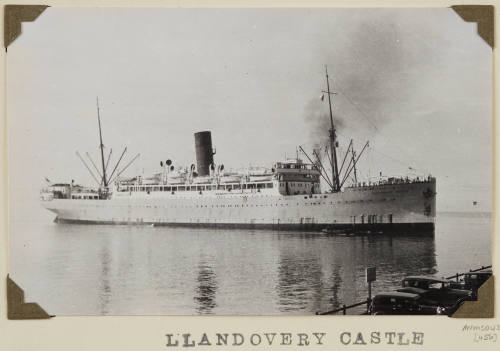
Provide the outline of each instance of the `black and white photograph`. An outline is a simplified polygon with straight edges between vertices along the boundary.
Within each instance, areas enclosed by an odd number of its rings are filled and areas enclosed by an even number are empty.
[[[451,8],[48,8],[32,21],[22,23],[22,33],[7,47],[6,72],[8,147],[8,228],[9,276],[24,292],[25,300],[38,303],[50,316],[109,315],[339,315],[435,315],[438,319],[453,315],[467,302],[477,300],[479,289],[492,275],[493,147],[493,48],[478,33],[477,22],[467,22]]]

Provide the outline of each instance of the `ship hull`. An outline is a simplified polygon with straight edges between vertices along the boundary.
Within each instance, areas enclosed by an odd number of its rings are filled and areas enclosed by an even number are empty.
[[[239,193],[205,193],[189,192],[173,194],[167,193],[136,194],[132,193],[117,194],[112,199],[100,200],[55,199],[43,202],[45,207],[57,214],[56,221],[62,223],[142,225],[198,226],[224,228],[257,228],[279,230],[341,230],[361,232],[418,232],[433,233],[435,213],[435,181],[427,181],[346,188],[343,192],[308,195],[283,195],[263,192]]]
[[[340,235],[353,233],[354,234],[387,234],[391,233],[433,235],[434,233],[434,223],[412,223],[358,224],[333,224],[327,225],[318,223],[306,224],[297,224],[285,223],[279,224],[257,223],[180,223],[144,222],[108,221],[95,221],[68,219],[56,217],[54,222],[64,224],[95,225],[147,225],[157,227],[194,227],[224,229],[242,229],[288,231],[302,231],[306,232],[313,231],[322,231],[327,234],[336,234]]]

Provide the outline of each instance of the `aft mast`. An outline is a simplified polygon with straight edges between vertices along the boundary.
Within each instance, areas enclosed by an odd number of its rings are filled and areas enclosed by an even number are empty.
[[[329,78],[328,73],[326,65],[325,67],[327,86],[327,91],[324,93],[327,93],[328,97],[331,128],[329,132],[330,140],[330,146],[332,157],[331,163],[332,175],[332,179],[333,179],[331,191],[334,192],[339,192],[340,190],[339,172],[338,169],[336,148],[337,146],[336,134],[336,130],[334,125],[332,109],[331,100],[331,94],[336,94],[331,92],[330,93],[329,82]]]

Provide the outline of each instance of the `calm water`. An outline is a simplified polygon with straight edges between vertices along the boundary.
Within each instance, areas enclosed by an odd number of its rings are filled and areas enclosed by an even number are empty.
[[[366,299],[365,267],[373,265],[377,267],[377,280],[372,287],[375,293],[394,289],[407,274],[429,274],[442,277],[491,263],[491,216],[476,214],[439,214],[437,220],[435,237],[400,237],[396,236],[368,237],[342,237],[314,233],[278,232],[259,230],[226,230],[129,226],[95,226],[55,224],[49,221],[11,222],[10,249],[10,275],[25,291],[27,301],[36,301],[52,315],[85,314],[312,314]]]

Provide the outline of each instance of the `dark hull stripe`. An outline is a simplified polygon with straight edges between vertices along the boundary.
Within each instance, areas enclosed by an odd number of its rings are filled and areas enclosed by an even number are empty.
[[[267,229],[281,231],[322,231],[333,234],[383,234],[387,233],[402,234],[434,235],[434,223],[397,223],[359,224],[352,225],[352,224],[282,224],[244,223],[169,223],[147,222],[102,221],[93,221],[66,219],[62,219],[56,218],[54,221],[58,223],[79,224],[86,224],[93,225],[97,224],[106,225],[146,225],[176,227],[193,227],[210,228],[233,229]]]

